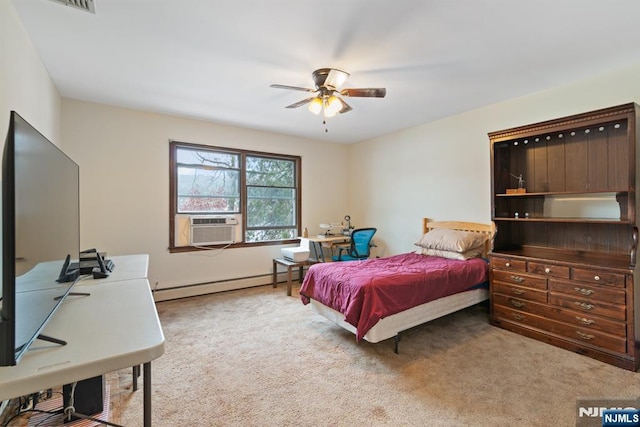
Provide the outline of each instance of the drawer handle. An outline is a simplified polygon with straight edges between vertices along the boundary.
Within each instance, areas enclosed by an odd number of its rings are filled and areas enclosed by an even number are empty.
[[[548,274],[549,273],[551,272],[550,268],[546,267],[548,268],[545,268],[544,272]]]
[[[512,313],[512,315],[515,320],[522,321],[525,317],[516,313]]]
[[[521,302],[513,300],[510,300],[510,302],[514,307],[521,308],[525,306],[525,304]]]
[[[525,281],[525,279],[519,276],[512,276],[514,275],[510,276],[511,280],[518,283],[521,283]]]
[[[577,316],[574,317],[581,323],[586,325],[590,325],[594,323],[595,323],[595,321],[591,319],[587,319],[583,317]]]
[[[596,336],[579,331],[576,331],[576,334],[581,338],[585,340],[590,340],[594,338]]]
[[[595,274],[594,279],[595,281],[599,281],[600,280],[600,276],[596,275]]]
[[[514,289],[512,291],[513,294],[518,295],[522,295],[526,292],[524,290]]]
[[[575,287],[574,289],[579,293],[583,295],[591,295],[595,292],[592,290],[583,288]]]
[[[594,308],[595,306],[591,304],[589,304],[582,302],[575,302],[575,306],[576,305],[580,308],[584,309],[585,310],[590,310]]]
[[[505,267],[509,267],[512,265],[508,262],[506,262],[505,265]]]

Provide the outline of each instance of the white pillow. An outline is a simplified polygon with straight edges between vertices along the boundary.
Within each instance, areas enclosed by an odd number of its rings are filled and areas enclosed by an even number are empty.
[[[440,250],[434,249],[422,248],[417,251],[418,254],[441,257],[451,259],[464,260],[481,257],[483,253],[483,247],[479,247],[460,253],[460,252]]]
[[[445,229],[434,229],[424,234],[420,240],[415,245],[428,249],[432,249],[462,253],[480,247],[485,243],[487,236],[483,234],[479,233]]]

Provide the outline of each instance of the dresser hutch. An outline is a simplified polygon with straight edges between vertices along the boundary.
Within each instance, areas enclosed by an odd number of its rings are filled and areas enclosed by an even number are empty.
[[[630,103],[614,107],[489,133],[491,152],[492,219],[498,227],[494,247],[490,255],[491,324],[628,370],[637,371],[640,365],[640,281],[636,264],[638,229],[636,224],[638,176],[638,127],[640,123],[639,105]]]

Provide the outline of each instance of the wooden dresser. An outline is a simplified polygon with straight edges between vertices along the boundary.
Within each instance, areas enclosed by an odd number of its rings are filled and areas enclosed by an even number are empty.
[[[492,219],[498,227],[493,251],[490,255],[491,323],[496,326],[636,372],[640,367],[640,280],[636,266],[638,231],[636,223],[638,176],[637,128],[640,123],[639,107],[634,103],[491,133]]]

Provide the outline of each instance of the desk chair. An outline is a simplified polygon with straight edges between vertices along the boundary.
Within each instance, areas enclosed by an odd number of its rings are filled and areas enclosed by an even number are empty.
[[[354,229],[351,234],[349,245],[337,246],[338,254],[332,257],[333,261],[345,261],[364,260],[369,258],[370,256],[371,241],[377,230],[376,228],[362,228],[360,229]]]

